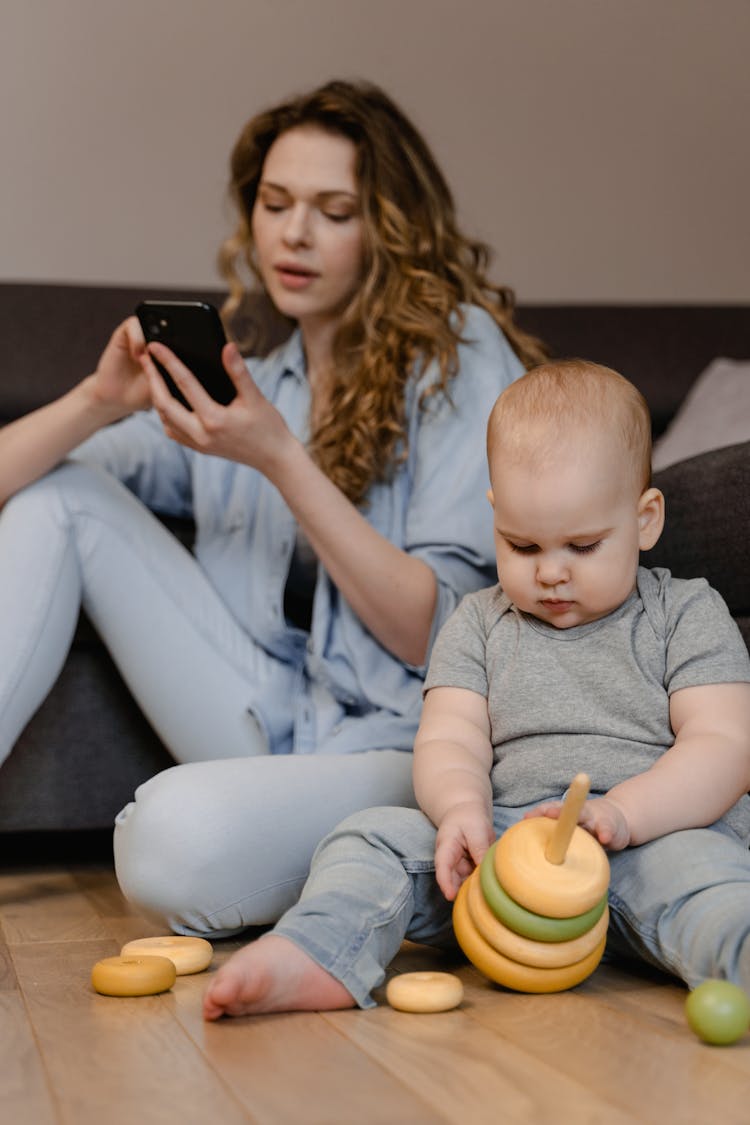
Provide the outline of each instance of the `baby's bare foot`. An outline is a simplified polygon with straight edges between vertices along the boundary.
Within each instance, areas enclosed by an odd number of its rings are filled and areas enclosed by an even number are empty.
[[[206,1020],[216,1020],[223,1015],[234,1016],[296,1010],[329,1010],[354,1007],[355,1003],[350,993],[340,983],[290,940],[275,934],[267,934],[236,952],[219,970],[208,988],[203,1001],[203,1015]]]

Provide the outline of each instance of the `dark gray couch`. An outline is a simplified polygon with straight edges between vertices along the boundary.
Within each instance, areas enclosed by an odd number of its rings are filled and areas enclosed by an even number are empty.
[[[0,840],[4,852],[19,851],[27,833],[57,833],[63,830],[92,830],[108,833],[114,817],[140,782],[173,762],[138,710],[90,626],[82,618],[72,651],[59,681],[24,733],[0,774]],[[585,306],[523,307],[518,318],[527,329],[543,337],[558,356],[580,355],[616,367],[642,390],[651,406],[656,434],[663,431],[701,370],[716,356],[750,358],[750,307]],[[198,296],[220,301],[216,292],[0,283],[0,330],[3,370],[0,386],[0,425],[59,395],[91,370],[112,329],[143,297]],[[744,445],[709,453],[664,470],[655,481],[666,493],[668,517],[664,538],[648,558],[649,565],[668,565],[677,576],[705,575],[722,592],[750,645],[750,583],[746,529],[750,512],[750,448]],[[189,527],[174,527],[178,534],[189,537]]]

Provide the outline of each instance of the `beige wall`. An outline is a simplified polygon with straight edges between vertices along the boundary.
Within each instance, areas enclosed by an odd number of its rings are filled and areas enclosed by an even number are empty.
[[[750,300],[750,144],[750,0],[176,0],[3,0],[0,18],[0,276],[5,278],[137,283],[214,284],[214,251],[228,227],[224,190],[227,153],[240,126],[258,107],[332,76],[361,76],[379,82],[400,101],[429,138],[454,188],[465,227],[494,245],[497,278],[512,283],[523,301],[609,300],[742,301]]]

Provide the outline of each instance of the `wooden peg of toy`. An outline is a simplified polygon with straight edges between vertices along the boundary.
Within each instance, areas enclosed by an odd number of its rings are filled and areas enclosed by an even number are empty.
[[[567,918],[586,913],[598,904],[607,891],[609,880],[609,863],[605,852],[596,839],[576,823],[580,810],[588,792],[589,780],[585,775],[578,775],[571,786],[559,819],[539,817],[518,821],[503,833],[495,846],[494,859],[495,872],[501,886],[514,901],[529,911],[552,918]],[[548,848],[555,859],[550,861]]]
[[[545,857],[550,863],[559,864],[564,862],[574,831],[578,823],[579,816],[588,796],[590,785],[589,777],[584,773],[579,773],[574,778],[565,796],[560,814],[553,832],[545,848]]]

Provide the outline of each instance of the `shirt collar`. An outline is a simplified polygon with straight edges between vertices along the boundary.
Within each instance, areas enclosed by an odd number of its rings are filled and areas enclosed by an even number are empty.
[[[280,346],[279,355],[280,367],[284,374],[294,375],[299,381],[307,381],[306,363],[300,329],[296,328],[287,340]]]

